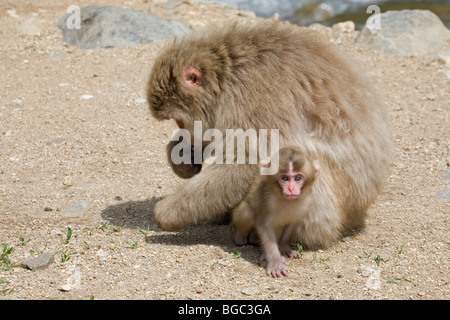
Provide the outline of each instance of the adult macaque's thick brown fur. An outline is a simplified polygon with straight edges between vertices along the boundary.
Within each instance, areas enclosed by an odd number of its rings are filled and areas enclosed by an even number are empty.
[[[180,127],[188,129],[193,137],[194,120],[202,121],[203,130],[214,128],[221,130],[225,136],[225,129],[279,129],[281,146],[295,145],[312,159],[317,159],[321,167],[321,175],[312,188],[316,199],[308,214],[296,231],[294,240],[309,248],[324,247],[334,242],[349,230],[363,226],[367,209],[381,190],[389,171],[392,149],[392,141],[383,106],[374,93],[374,86],[362,76],[360,71],[339,54],[337,48],[323,40],[312,30],[278,22],[264,21],[253,24],[231,23],[225,27],[216,27],[173,41],[155,61],[148,85],[148,99],[152,113],[158,120],[174,118]],[[198,167],[192,166],[193,173],[184,171],[182,176],[193,176],[175,192],[157,203],[154,210],[156,220],[165,230],[175,230],[203,219],[216,219],[225,215],[241,202],[258,172],[258,165],[227,164],[214,164],[203,167],[197,175]]]

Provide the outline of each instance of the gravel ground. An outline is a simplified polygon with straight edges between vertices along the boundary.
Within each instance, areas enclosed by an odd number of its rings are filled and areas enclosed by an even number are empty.
[[[176,126],[173,122],[157,122],[151,116],[145,101],[145,86],[153,62],[162,44],[143,45],[133,48],[116,48],[93,51],[64,46],[60,32],[55,25],[72,1],[64,0],[57,3],[45,0],[33,2],[22,1],[4,1],[0,5],[0,79],[3,89],[0,94],[0,287],[0,299],[403,299],[449,299],[449,244],[450,152],[449,148],[450,66],[436,55],[409,57],[389,56],[353,43],[358,32],[343,32],[335,28],[324,28],[323,32],[359,63],[362,72],[367,73],[386,101],[396,146],[392,171],[384,192],[370,209],[366,229],[357,235],[345,238],[327,250],[299,252],[298,258],[288,262],[289,276],[274,280],[265,275],[264,266],[258,264],[259,249],[253,246],[237,247],[232,244],[232,226],[205,223],[177,232],[164,232],[156,226],[151,210],[158,199],[174,192],[182,180],[175,177],[166,163],[164,148]],[[185,3],[168,10],[159,1],[96,1],[97,5],[114,4],[182,20],[195,27],[238,15],[237,9],[212,5],[195,6]],[[54,260],[47,268],[31,270],[21,267],[22,263],[45,252],[55,253]],[[15,27],[32,16],[40,18],[40,34],[36,36],[21,35]],[[87,1],[79,1],[79,6],[91,4]]]

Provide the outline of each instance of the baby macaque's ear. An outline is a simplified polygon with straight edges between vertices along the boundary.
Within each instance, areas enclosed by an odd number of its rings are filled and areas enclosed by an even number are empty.
[[[314,170],[315,176],[316,179],[319,176],[320,172],[320,166],[318,160],[314,160],[313,163]]]

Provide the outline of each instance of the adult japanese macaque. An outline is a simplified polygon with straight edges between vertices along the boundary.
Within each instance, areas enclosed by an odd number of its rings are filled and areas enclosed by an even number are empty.
[[[265,167],[263,164],[261,175],[257,178],[244,201],[234,209],[232,218],[236,229],[234,242],[239,245],[244,245],[248,243],[250,236],[255,229],[263,252],[259,260],[266,260],[267,264],[266,270],[268,275],[274,277],[287,276],[287,268],[283,262],[284,258],[293,258],[294,254],[290,246],[293,235],[297,227],[307,215],[314,201],[314,196],[312,189],[314,183],[319,174],[320,168],[318,163],[310,160],[297,148],[285,147],[278,151],[278,172],[272,176],[264,174]]]
[[[196,32],[170,43],[154,62],[147,88],[147,95],[152,115],[159,120],[174,119],[180,128],[185,129],[194,137],[194,121],[201,121],[203,130],[216,129],[225,135],[226,129],[279,129],[279,147],[295,146],[320,164],[320,178],[314,183],[312,190],[315,199],[308,212],[294,232],[293,238],[305,247],[314,248],[328,246],[350,230],[363,226],[367,210],[382,189],[389,171],[392,154],[392,140],[383,105],[374,94],[374,85],[366,80],[361,71],[339,53],[338,49],[313,30],[276,21],[233,23]],[[189,179],[175,191],[157,203],[153,211],[157,222],[164,230],[176,230],[204,219],[219,220],[242,202],[259,171],[259,164],[224,164],[214,163],[206,166],[194,165],[171,165],[175,173]],[[176,144],[172,142],[167,149],[175,148]]]

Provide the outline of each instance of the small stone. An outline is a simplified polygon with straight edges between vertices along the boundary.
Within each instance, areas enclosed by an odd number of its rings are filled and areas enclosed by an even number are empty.
[[[73,289],[72,285],[68,284],[66,284],[61,286],[57,289],[63,292],[67,292]]]
[[[165,292],[167,294],[172,294],[176,293],[175,287],[173,286],[169,287]]]
[[[101,250],[97,252],[97,256],[101,258],[105,258],[109,256],[109,253],[105,251]]]
[[[147,101],[147,99],[143,98],[138,98],[134,100],[136,103],[146,103]]]
[[[88,205],[86,202],[78,202],[80,203],[75,203],[69,204],[69,208],[68,210],[61,213],[61,215],[68,217],[78,217],[82,216],[85,210],[87,209]]]
[[[352,21],[347,21],[339,23],[337,23],[331,27],[341,33],[349,33],[355,31],[355,23]]]
[[[259,292],[258,288],[254,287],[247,287],[249,288],[245,288],[241,290],[241,293],[248,296],[254,295],[258,293]]]
[[[51,56],[54,58],[62,58],[70,56],[67,53],[63,52],[55,52],[57,53],[53,53]]]
[[[97,252],[97,255],[100,259],[99,264],[102,265],[105,263],[109,255],[109,253],[102,250],[101,250]]]
[[[20,99],[17,98],[11,101],[11,105],[21,107],[23,107],[23,101]]]
[[[437,192],[436,197],[437,200],[446,199],[450,199],[450,189],[446,190],[441,190]]]
[[[64,178],[63,185],[69,187],[73,185],[73,178],[71,176],[67,176]]]
[[[87,94],[86,94],[83,95],[82,96],[81,94],[80,99],[87,100],[91,99],[95,96]]]
[[[370,273],[368,271],[366,267],[359,267],[357,270],[357,272],[363,276],[363,277],[367,277]]]
[[[175,8],[182,4],[184,2],[181,0],[168,0],[163,3],[164,10],[165,9],[166,9],[170,10]]]
[[[199,286],[197,286],[196,289],[196,293],[200,294],[203,293],[203,289]]]
[[[427,97],[428,100],[433,101],[436,99],[435,95],[433,94],[429,94]]]
[[[49,212],[47,211],[52,211],[54,210],[50,207],[46,207],[45,206],[44,211]]]
[[[442,73],[444,77],[445,75],[445,78],[450,79],[450,70],[443,70]]]
[[[68,138],[55,138],[57,139],[53,139],[45,142],[46,145],[61,144],[59,143],[65,142],[69,140]]]
[[[40,27],[40,19],[36,17],[32,17],[24,21],[19,25],[16,27],[17,31],[21,33],[22,34],[31,36],[40,35],[41,32]]]
[[[438,61],[443,64],[447,67],[450,68],[450,55],[439,55]]]
[[[54,261],[53,254],[49,253],[43,253],[37,257],[26,261],[23,264],[25,267],[31,270],[43,269],[49,266],[49,264],[53,262]]]
[[[10,10],[6,10],[7,14],[11,17],[16,18],[20,18],[19,14],[18,16],[15,9],[8,9]]]
[[[383,261],[388,261],[390,258],[391,257],[387,254],[383,254],[385,253],[381,254],[380,255],[380,260]]]

